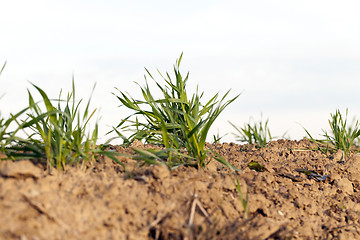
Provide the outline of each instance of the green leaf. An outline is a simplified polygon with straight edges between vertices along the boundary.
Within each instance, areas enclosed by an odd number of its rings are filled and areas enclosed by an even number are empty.
[[[252,170],[254,170],[258,172],[261,172],[268,171],[265,167],[264,165],[260,165],[259,163],[255,161],[252,161],[248,163],[248,167]]]

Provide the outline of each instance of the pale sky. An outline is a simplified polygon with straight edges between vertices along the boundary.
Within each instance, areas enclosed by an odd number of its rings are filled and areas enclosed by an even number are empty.
[[[59,1],[43,0],[13,0],[0,3],[0,67],[7,60],[7,65],[0,79],[0,95],[6,94],[0,101],[0,110],[3,115],[20,110],[27,105],[27,88],[32,89],[29,81],[44,89],[51,97],[56,98],[60,90],[66,91],[71,90],[71,79],[74,74],[77,90],[77,96],[86,100],[90,94],[93,84],[97,84],[93,97],[92,108],[99,108],[101,142],[109,138],[103,135],[129,113],[123,108],[118,108],[119,102],[111,92],[116,92],[115,87],[128,92],[133,96],[141,96],[135,82],[144,83],[145,66],[156,76],[157,67],[161,72],[171,71],[176,59],[184,52],[181,69],[184,74],[190,70],[189,88],[192,92],[197,85],[205,94],[204,102],[217,92],[224,93],[231,88],[232,96],[243,93],[215,122],[211,135],[219,131],[220,135],[235,131],[227,121],[241,126],[252,117],[260,121],[260,114],[269,119],[270,128],[274,136],[281,136],[285,131],[293,139],[300,139],[306,134],[299,123],[317,137],[328,127],[327,119],[338,108],[344,112],[349,107],[349,117],[360,116],[360,94],[360,24],[360,1],[303,0],[299,1],[280,0],[228,1],[176,1],[68,0]],[[223,140],[234,141],[230,135]]]

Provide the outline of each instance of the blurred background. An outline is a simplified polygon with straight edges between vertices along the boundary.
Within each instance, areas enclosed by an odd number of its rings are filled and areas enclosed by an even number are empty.
[[[242,127],[252,117],[257,120],[269,118],[269,126],[273,136],[281,138],[284,133],[292,139],[300,139],[306,135],[302,125],[315,137],[319,137],[323,130],[329,129],[327,121],[338,107],[344,114],[347,107],[350,119],[359,116],[360,62],[360,17],[358,13],[360,2],[356,1],[307,0],[299,1],[276,0],[232,1],[219,1],[205,0],[191,1],[155,0],[151,1],[139,0],[130,1],[116,0],[65,0],[61,1],[37,0],[30,1],[16,0],[3,2],[0,7],[0,65],[7,61],[6,67],[0,78],[0,95],[5,94],[0,100],[0,110],[3,116],[18,111],[27,105],[27,88],[34,92],[30,82],[40,86],[50,97],[57,98],[61,88],[65,93],[71,90],[71,82],[74,75],[77,98],[87,100],[95,83],[96,87],[92,99],[92,107],[98,109],[97,117],[100,125],[100,143],[110,138],[103,135],[130,113],[126,109],[118,107],[120,103],[112,93],[117,93],[115,87],[137,98],[142,95],[134,81],[144,84],[145,67],[157,77],[157,69],[163,73],[167,71],[172,75],[172,67],[178,57],[184,53],[180,69],[183,73],[190,72],[188,87],[193,92],[199,84],[199,90],[205,92],[204,102],[218,92],[223,95],[230,88],[232,97],[242,92],[240,97],[224,111],[214,125],[210,135],[217,134],[221,136],[235,130],[227,121]],[[221,141],[235,141],[230,133]]]

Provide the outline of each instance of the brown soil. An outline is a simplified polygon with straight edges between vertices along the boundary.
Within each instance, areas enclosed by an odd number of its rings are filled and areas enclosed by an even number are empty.
[[[127,164],[127,173],[123,172],[122,167],[105,158],[90,168],[86,172],[74,167],[62,172],[53,171],[51,175],[29,161],[12,162],[8,161],[0,162],[0,239],[46,239],[360,239],[360,183],[360,157],[355,155],[343,160],[341,152],[326,155],[318,151],[305,150],[314,146],[307,140],[296,141],[278,140],[270,143],[268,147],[259,149],[249,145],[239,145],[231,143],[208,145],[243,172],[237,175],[245,197],[248,185],[248,204],[249,214],[247,218],[234,184],[234,174],[213,160],[206,171],[188,167],[180,167],[170,172],[164,166],[148,166],[139,168],[134,160],[123,157],[119,159]],[[294,170],[301,168],[315,171],[321,175],[329,175],[323,182]],[[260,172],[249,169],[247,163],[254,161],[265,166],[268,171]],[[115,145],[117,152],[132,152]]]

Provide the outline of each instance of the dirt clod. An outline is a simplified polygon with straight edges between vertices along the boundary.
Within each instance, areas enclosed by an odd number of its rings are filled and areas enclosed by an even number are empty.
[[[7,161],[1,161],[0,164],[0,175],[4,177],[24,178],[29,177],[38,178],[42,175],[42,170],[38,167],[34,166],[34,165],[31,161],[27,160],[21,160],[23,161],[14,162],[9,160]]]

